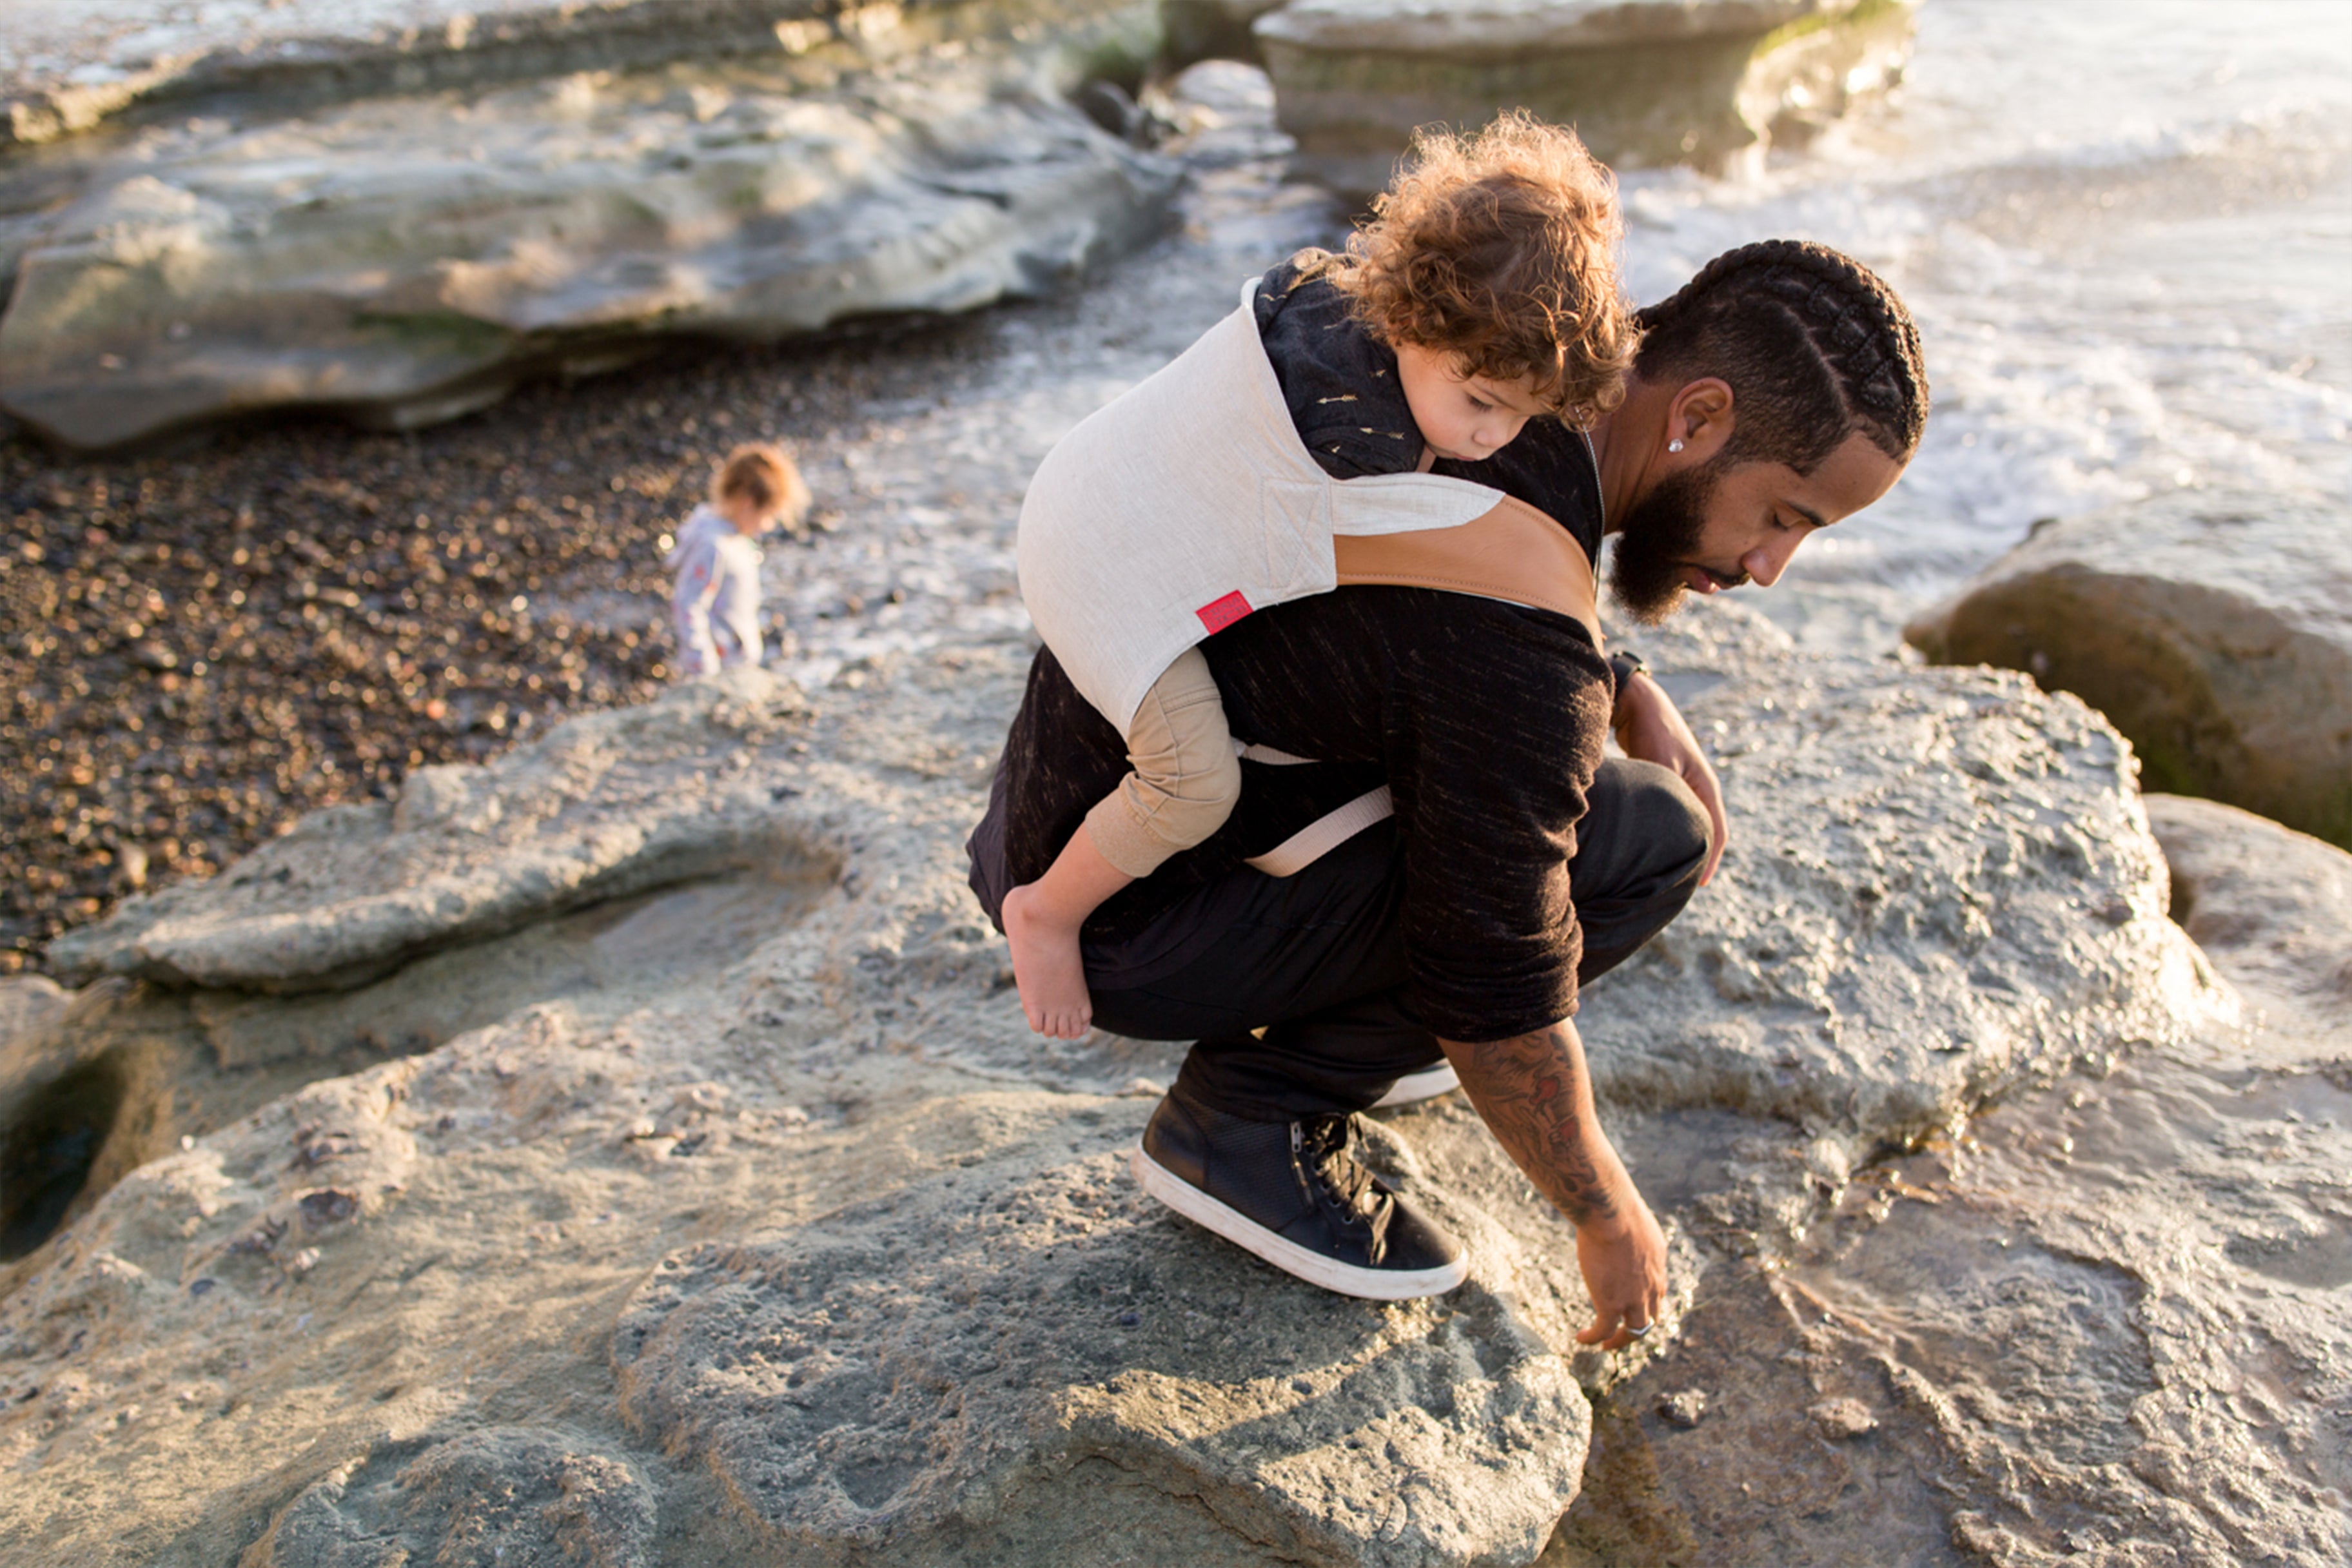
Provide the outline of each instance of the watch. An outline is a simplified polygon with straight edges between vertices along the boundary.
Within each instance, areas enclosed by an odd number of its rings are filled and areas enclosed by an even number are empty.
[[[1630,650],[1621,649],[1611,654],[1608,660],[1613,679],[1613,697],[1621,696],[1626,685],[1634,675],[1647,671],[1647,664],[1639,654]]]

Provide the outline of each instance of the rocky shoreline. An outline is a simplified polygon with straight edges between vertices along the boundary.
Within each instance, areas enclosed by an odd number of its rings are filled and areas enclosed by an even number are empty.
[[[527,379],[612,372],[682,341],[772,342],[877,317],[949,313],[1045,293],[1163,228],[1176,169],[1117,133],[1132,104],[1106,84],[1108,132],[1073,101],[1092,81],[1139,81],[1158,44],[1153,10],[1139,0],[960,0],[930,5],[688,7],[637,2],[514,9],[473,33],[470,15],[449,15],[446,33],[334,29],[366,18],[320,7],[266,20],[326,28],[254,59],[230,48],[190,65],[191,115],[142,115],[43,145],[0,149],[0,405],[55,440],[83,450],[118,449],[247,415],[309,408],[378,428],[416,428],[494,403]],[[505,46],[520,31],[557,47]]]
[[[1087,289],[894,337],[652,362],[623,379],[541,384],[469,419],[401,437],[289,425],[177,453],[73,464],[8,436],[5,781],[52,806],[3,847],[43,884],[5,911],[20,973],[0,979],[0,1152],[8,1177],[0,1298],[0,1562],[343,1568],[352,1562],[1234,1564],[2097,1563],[2335,1560],[2349,1552],[2352,1170],[2352,855],[2221,805],[2140,795],[2134,751],[2097,712],[2021,675],[1805,651],[1739,603],[1711,602],[1643,646],[1722,765],[1736,838],[1721,876],[1658,943],[1591,990],[1582,1016],[1610,1127],[1673,1236],[1675,1300],[1641,1356],[1575,1351],[1583,1298],[1567,1234],[1455,1095],[1379,1121],[1371,1156],[1473,1243],[1472,1283],[1441,1301],[1387,1308],[1316,1294],[1139,1201],[1119,1165],[1178,1047],[1028,1036],[959,857],[1029,657],[1009,555],[1020,488],[1049,441],[1228,309],[1239,277],[1335,227],[1336,206],[1286,179],[1263,77],[1213,67],[1181,113],[1180,228]],[[766,581],[784,646],[774,669],[672,690],[660,666],[658,541],[732,439],[781,434],[797,444],[822,510],[809,534],[771,545]]]
[[[410,767],[490,756],[562,714],[649,699],[667,683],[662,536],[700,499],[713,464],[737,440],[781,437],[796,447],[818,496],[809,531],[770,541],[770,602],[786,651],[840,664],[946,624],[1018,622],[1003,538],[1035,458],[1094,399],[1174,352],[1226,301],[1231,281],[1297,245],[1331,238],[1339,213],[1316,191],[1282,183],[1263,78],[1212,63],[1188,78],[1194,95],[1174,101],[1193,185],[1176,211],[1188,228],[1121,267],[1130,279],[1181,258],[1160,289],[1171,309],[1140,318],[1135,294],[1068,283],[1043,301],[987,315],[882,324],[774,347],[678,347],[618,377],[538,381],[464,421],[397,435],[358,432],[320,417],[259,420],[169,449],[100,460],[67,456],[0,416],[0,785],[37,806],[0,825],[0,974],[39,969],[43,946],[65,928],[104,917],[126,893],[215,871],[320,806],[387,796]],[[1029,375],[1047,341],[1058,373],[1035,389],[1003,388]],[[956,416],[974,400],[994,400],[996,427]]]
[[[14,981],[0,1110],[16,1126],[63,1067],[113,1062],[122,1103],[65,1227],[0,1275],[0,1458],[15,1469],[5,1533],[46,1558],[323,1567],[356,1552],[430,1554],[478,1540],[517,1563],[738,1561],[1441,1563],[1676,1562],[1677,1540],[1746,1560],[1831,1564],[1894,1542],[1901,1562],[2056,1563],[2100,1542],[2118,1555],[2323,1555],[2346,1544],[2325,1428],[2352,1361],[2336,1220],[2352,1097],[2333,1079],[2351,1041],[2327,1008],[2352,858],[2248,817],[2268,881],[2194,861],[2184,894],[2232,985],[2187,940],[2120,742],[2094,714],[2013,677],[1801,655],[1749,613],[1710,605],[1653,652],[1722,753],[1738,846],[1720,880],[1638,965],[1593,986],[1583,1014],[1611,1124],[1675,1235],[1676,1302],[1643,1358],[1570,1352],[1582,1294],[1564,1231],[1455,1097],[1393,1116],[1373,1132],[1373,1158],[1473,1242],[1478,1271],[1444,1301],[1386,1307],[1319,1296],[1141,1204],[1118,1163],[1180,1047],[1025,1035],[996,939],[971,915],[959,850],[1028,654],[1013,628],[871,658],[812,693],[751,672],[562,724],[491,763],[421,770],[391,803],[323,812],[226,875],[142,900],[59,949],[87,988],[46,1003]],[[165,1082],[154,1005],[192,996],[179,1058],[273,1091],[193,1116]],[[2155,1112],[2223,1148],[2142,1175],[2116,1167]],[[2283,1379],[2273,1403],[2215,1407],[2256,1374]],[[550,934],[572,920],[586,973],[570,979]],[[2188,1253],[2170,1241],[2184,1204],[2201,1216]]]

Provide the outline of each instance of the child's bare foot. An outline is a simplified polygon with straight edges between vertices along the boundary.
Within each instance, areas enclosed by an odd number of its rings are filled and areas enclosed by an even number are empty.
[[[1077,925],[1054,920],[1039,907],[1031,884],[1011,889],[1002,910],[1021,1002],[1032,1030],[1050,1037],[1075,1039],[1085,1036],[1091,1025],[1091,999],[1085,983]]]

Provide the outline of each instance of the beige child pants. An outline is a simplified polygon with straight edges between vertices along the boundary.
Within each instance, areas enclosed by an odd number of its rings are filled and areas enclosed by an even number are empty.
[[[1224,824],[1239,796],[1242,774],[1221,698],[1202,654],[1196,646],[1179,656],[1150,689],[1135,713],[1128,735],[1131,773],[1088,813],[1085,825],[1097,851],[1117,869],[1135,879],[1148,876],[1171,856],[1202,843]]]

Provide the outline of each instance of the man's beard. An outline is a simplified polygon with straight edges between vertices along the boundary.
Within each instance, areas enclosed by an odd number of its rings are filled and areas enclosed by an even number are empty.
[[[1627,514],[1615,538],[1610,566],[1610,587],[1612,599],[1634,622],[1656,626],[1675,611],[1688,592],[1683,574],[1701,543],[1706,507],[1717,478],[1714,462],[1662,479]]]

